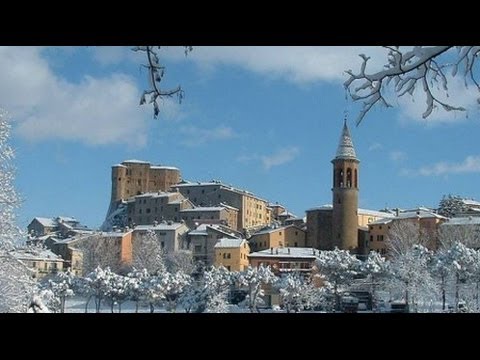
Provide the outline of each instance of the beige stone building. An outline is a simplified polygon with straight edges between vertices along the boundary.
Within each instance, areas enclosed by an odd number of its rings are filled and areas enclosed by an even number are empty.
[[[171,253],[188,248],[187,235],[189,228],[183,223],[161,223],[153,225],[138,225],[133,230],[133,243],[139,237],[146,234],[149,230],[155,232],[159,242],[166,253]]]
[[[239,239],[243,236],[238,232],[220,224],[201,224],[196,228],[188,233],[188,242],[193,254],[194,260],[201,262],[207,267],[214,265],[215,261],[215,246],[220,239]]]
[[[145,161],[135,160],[127,160],[119,164],[112,166],[112,175],[111,179],[112,183],[111,203],[130,198],[134,196],[149,192],[168,191],[172,185],[178,184],[181,180],[181,174],[179,168],[168,166],[157,166]]]
[[[393,224],[410,223],[417,226],[420,236],[428,240],[427,246],[431,249],[436,249],[438,246],[438,241],[437,230],[440,225],[448,219],[427,209],[419,208],[418,209],[408,210],[399,213],[395,216],[379,219],[368,224],[369,236],[368,247],[368,251],[376,251],[384,255],[388,255],[388,251],[386,242],[388,238],[393,225]]]
[[[160,222],[164,220],[167,221],[180,222],[182,218],[181,215],[181,210],[193,208],[193,204],[180,193],[178,192],[163,192],[151,193],[151,192],[136,196],[127,201],[127,205],[128,223],[130,227],[137,225],[149,225]]]
[[[231,206],[238,209],[237,230],[242,231],[249,228],[270,224],[271,220],[271,210],[268,206],[268,202],[245,190],[241,190],[217,181],[212,182],[184,183],[176,185],[172,188],[176,189],[192,201],[195,205],[200,207],[217,206],[224,204]]]
[[[223,238],[218,240],[214,247],[215,253],[215,267],[223,266],[230,271],[242,271],[248,268],[249,263],[248,256],[250,252],[250,248],[247,241],[244,239],[237,239]]]
[[[255,233],[248,239],[251,247],[252,251],[260,251],[266,249],[281,247],[305,247],[306,239],[306,232],[300,228],[294,225],[286,226],[279,226],[281,227],[275,226],[270,226]]]
[[[29,248],[16,250],[13,254],[14,256],[28,267],[31,271],[31,275],[33,278],[40,279],[48,275],[53,275],[60,271],[64,271],[64,260],[60,256],[55,254],[49,250],[43,249]]]
[[[187,225],[191,228],[195,227],[195,224],[209,223],[212,224],[216,223],[225,225],[232,229],[237,229],[238,213],[238,209],[227,205],[221,204],[220,206],[187,208],[180,211],[180,218],[185,221]]]

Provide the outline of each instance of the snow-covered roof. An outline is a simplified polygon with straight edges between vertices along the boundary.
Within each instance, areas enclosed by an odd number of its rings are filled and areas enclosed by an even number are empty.
[[[225,207],[217,207],[213,206],[211,207],[197,207],[189,209],[185,209],[178,211],[181,212],[207,212],[220,211],[225,209]]]
[[[369,223],[368,225],[384,225],[392,222],[394,220],[391,218],[382,218],[375,221]]]
[[[357,159],[355,151],[349,130],[345,120],[341,136],[340,137],[339,143],[336,154],[336,159]]]
[[[230,205],[223,203],[218,204],[222,207],[226,207],[225,208],[237,211],[239,211],[239,209]]]
[[[296,217],[296,215],[290,212],[286,211],[283,212],[279,214],[279,216],[283,216]]]
[[[448,219],[445,217],[432,212],[426,211],[405,211],[407,212],[402,212],[397,215],[399,216],[393,216],[390,214],[386,214],[386,216],[373,222],[369,223],[369,225],[380,225],[387,224],[394,220],[407,219],[425,219],[429,218],[444,219]]]
[[[38,217],[33,218],[35,219],[42,225],[46,227],[56,227],[57,225],[55,219],[50,218]]]
[[[214,224],[200,224],[196,229],[189,232],[189,235],[196,235],[207,236],[208,234],[208,228],[209,228],[218,232],[220,232],[226,235],[231,236],[238,238],[239,238],[239,234],[227,228],[220,225]]]
[[[358,208],[358,214],[363,215],[368,215],[383,218],[391,218],[396,217],[392,214],[387,212],[372,210],[360,208]],[[324,205],[316,207],[311,208],[305,211],[307,211],[307,212],[311,211],[322,210],[333,210],[333,206],[330,204],[324,204]]]
[[[111,166],[114,167],[122,167],[126,168],[126,166],[122,164],[115,164]]]
[[[134,159],[130,159],[132,160],[126,160],[122,162],[123,164],[125,163],[129,163],[146,164],[150,164],[150,162]]]
[[[72,223],[72,222],[76,223],[79,222],[78,220],[72,217],[58,216],[56,219],[57,221],[62,222],[67,222]]]
[[[246,239],[237,239],[221,238],[223,239],[219,239],[217,243],[215,244],[214,248],[236,248],[241,247],[241,246],[245,240]]]
[[[150,169],[152,169],[157,170],[155,169],[162,170],[180,170],[176,167],[170,166],[166,166],[154,165],[156,166],[151,166]]]
[[[325,204],[320,206],[309,208],[311,209],[307,209],[306,212],[320,210],[333,210],[333,206],[330,204]]]
[[[64,261],[60,256],[55,254],[51,251],[46,249],[20,249],[14,251],[13,254],[17,259],[22,260],[27,260],[48,261]]]
[[[253,236],[258,235],[271,233],[273,232],[285,230],[286,228],[294,226],[295,225],[289,225],[281,226],[272,225],[265,227],[256,232],[251,235]]]
[[[230,185],[225,184],[220,181],[213,181],[209,182],[185,182],[171,186],[180,188],[185,187],[189,187],[196,186],[194,187],[209,186],[218,186],[223,188],[243,195],[247,195],[255,198],[259,200],[267,202],[267,201],[246,190],[242,190],[234,187]]]
[[[185,224],[181,223],[176,223],[166,224],[160,223],[156,225],[138,225],[133,229],[136,230],[144,231],[149,230],[155,230],[153,231],[160,230],[166,231],[171,230],[176,230],[183,226],[185,226]]]
[[[480,217],[475,216],[475,217],[469,216],[471,217],[460,217],[452,218],[442,224],[442,226],[462,225],[480,225]]]
[[[480,202],[476,201],[472,199],[463,199],[462,202],[466,205],[471,206],[475,206],[480,207]]]
[[[283,248],[278,248],[268,249],[252,253],[248,255],[250,258],[254,257],[258,257],[273,258],[271,257],[280,258],[299,258],[314,259],[319,255],[319,250],[312,248],[290,247],[285,247]]]
[[[178,195],[178,193],[174,192],[148,192],[138,195],[136,195],[135,198],[147,198],[149,197],[154,198],[158,198],[167,197],[171,196],[175,194]]]
[[[364,215],[368,215],[377,217],[388,218],[393,218],[394,216],[393,214],[386,212],[379,211],[366,209],[359,208],[358,211],[359,214]]]

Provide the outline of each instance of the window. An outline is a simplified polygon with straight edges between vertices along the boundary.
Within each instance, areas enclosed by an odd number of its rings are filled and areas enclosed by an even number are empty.
[[[202,251],[202,246],[200,245],[195,245],[194,250],[194,251],[198,253]]]
[[[227,259],[231,259],[231,255],[229,252],[227,255]]]
[[[142,209],[139,209],[139,214],[142,214]]]
[[[280,237],[282,234],[281,230],[279,233]]]
[[[119,176],[118,181],[121,181],[121,177],[120,178]]]
[[[298,247],[298,243],[296,241],[294,244],[294,247]]]
[[[295,231],[295,235],[297,236],[298,235],[298,231]]]
[[[226,266],[227,270],[230,271],[230,266]]]
[[[380,231],[382,228],[382,226],[379,226]]]
[[[36,261],[32,262],[32,267],[35,268],[36,266],[36,262],[34,262]]]
[[[147,207],[146,212],[148,215],[151,211],[151,209],[149,208],[148,209]]]
[[[141,185],[141,180],[137,180],[137,185],[141,186],[139,185]]]
[[[190,190],[187,189],[187,194],[190,194]]]
[[[373,235],[370,235],[370,241],[373,242]]]
[[[203,190],[202,188],[202,194],[206,193],[205,192],[204,188]]]
[[[53,263],[53,269],[57,269],[57,263]]]
[[[44,265],[44,269],[47,270],[48,269],[48,265],[45,261]]]
[[[223,253],[223,259],[226,259],[226,253]]]
[[[164,249],[165,247],[165,242],[163,241],[161,241],[161,248]]]

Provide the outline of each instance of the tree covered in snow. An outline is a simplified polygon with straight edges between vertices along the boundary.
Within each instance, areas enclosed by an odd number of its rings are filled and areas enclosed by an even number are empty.
[[[372,297],[373,302],[375,307],[376,301],[376,295],[377,295],[376,291],[379,285],[387,278],[389,273],[389,269],[388,262],[379,253],[375,251],[371,251],[365,261],[361,263],[360,268],[360,272],[367,277],[367,281],[370,286],[370,290]]]
[[[132,244],[132,266],[137,269],[146,269],[149,274],[163,273],[166,269],[165,264],[165,253],[161,245],[161,243],[156,233],[152,230],[148,230],[147,232],[135,238]]]
[[[391,263],[391,280],[388,285],[393,293],[398,297],[400,297],[415,310],[416,310],[420,301],[424,302],[433,301],[437,293],[437,285],[429,270],[429,265],[431,261],[432,252],[423,246],[419,245],[413,245],[410,249],[404,252],[392,254]]]
[[[310,279],[305,278],[305,276],[296,272],[291,272],[280,278],[278,282],[276,282],[275,286],[278,290],[282,305],[287,313],[315,309],[324,304],[326,291],[329,287],[316,287]]]
[[[354,256],[347,251],[336,248],[332,251],[320,251],[320,252],[315,264],[319,271],[333,287],[333,292],[335,299],[335,307],[338,311],[340,305],[339,298],[339,292],[343,286],[344,287],[350,284],[354,278],[354,276],[358,274],[360,270],[360,261]]]
[[[480,87],[478,82],[477,59],[480,51],[480,47],[474,46],[420,46],[410,47],[388,46],[385,49],[386,60],[384,65],[380,68],[371,69],[368,63],[371,57],[360,53],[362,63],[358,72],[347,70],[348,78],[344,85],[351,97],[355,101],[362,102],[362,109],[357,118],[357,125],[361,122],[367,113],[376,105],[391,106],[385,95],[388,90],[393,91],[399,98],[407,94],[413,97],[415,91],[422,91],[426,99],[425,111],[422,118],[429,117],[434,109],[440,108],[446,111],[466,111],[463,107],[452,104],[448,101],[448,85],[458,73],[462,78],[466,87],[471,84],[480,93]]]
[[[431,258],[430,269],[432,274],[434,278],[438,279],[438,286],[441,293],[442,305],[442,310],[446,310],[446,294],[448,286],[449,280],[452,274],[451,267],[451,263],[449,255],[447,249],[444,247],[442,247],[436,251]]]
[[[120,314],[121,308],[122,303],[128,300],[130,295],[129,290],[127,277],[111,272],[110,269],[106,269],[107,281],[107,287],[104,296],[107,301],[110,305],[111,313],[115,312],[114,311],[114,306],[118,304],[118,310]]]
[[[450,195],[444,195],[440,201],[437,210],[440,215],[450,218],[456,215],[456,214],[464,212],[468,210],[468,206],[464,202],[465,199],[458,195],[448,194]]]
[[[197,313],[206,312],[226,312],[228,303],[228,294],[233,282],[234,275],[221,265],[220,267],[212,267],[198,275],[185,287],[180,300],[181,305],[187,313],[193,312]]]
[[[138,46],[133,48],[133,51],[138,52],[143,52],[146,56],[146,63],[142,66],[147,69],[149,88],[145,90],[141,97],[140,105],[148,104],[152,104],[154,109],[154,117],[157,118],[160,112],[160,107],[159,103],[165,99],[173,96],[177,96],[180,102],[184,96],[184,92],[179,85],[175,88],[166,90],[162,88],[162,84],[161,83],[165,74],[165,66],[161,64],[159,52],[161,47],[159,46]],[[193,47],[187,46],[185,48],[185,54],[191,51]]]
[[[84,278],[84,282],[82,282],[82,287],[83,289],[79,291],[88,297],[86,308],[87,309],[89,301],[93,296],[95,303],[95,308],[97,313],[100,312],[101,307],[101,303],[105,298],[109,290],[110,286],[110,277],[112,273],[109,267],[103,269],[98,266]]]
[[[446,250],[446,263],[449,265],[454,277],[455,287],[455,310],[457,313],[461,297],[461,289],[462,285],[471,281],[476,271],[476,267],[478,266],[478,255],[476,251],[467,247],[460,242],[456,242],[453,246]]]
[[[66,298],[74,295],[74,284],[75,276],[69,268],[67,271],[57,273],[53,278],[48,280],[47,289],[51,290],[56,299],[58,299],[58,308],[57,305],[53,311],[55,312],[60,311],[58,312],[65,313],[65,302]]]
[[[264,286],[268,285],[272,285],[278,280],[269,267],[265,267],[263,265],[254,268],[250,266],[245,270],[236,274],[235,280],[240,287],[247,287],[247,296],[245,300],[246,303],[251,312],[259,312],[258,307],[263,300],[262,299],[265,293]]]
[[[135,312],[138,313],[139,303],[146,300],[146,285],[150,276],[150,275],[146,269],[138,270],[133,267],[132,271],[127,274],[126,279],[126,285],[128,296],[130,300],[135,302]]]
[[[4,111],[0,109],[0,312],[26,312],[27,308],[35,290],[35,283],[31,277],[31,271],[21,262],[15,258],[13,252],[20,241],[24,236],[21,231],[16,225],[16,218],[15,213],[21,202],[14,185],[15,175],[15,168],[13,164],[14,152],[8,143],[9,139],[11,126]]]
[[[165,307],[168,311],[175,312],[180,301],[183,290],[188,286],[191,281],[191,277],[183,272],[179,271],[174,273],[166,272],[161,275],[159,280],[161,284],[163,292],[163,296],[165,300]]]

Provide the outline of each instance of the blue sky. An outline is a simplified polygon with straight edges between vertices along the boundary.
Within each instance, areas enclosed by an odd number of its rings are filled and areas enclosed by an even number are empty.
[[[159,119],[153,119],[152,107],[138,105],[141,94],[146,85],[146,75],[139,65],[143,59],[125,47],[7,47],[0,49],[0,106],[8,111],[13,122],[12,144],[16,150],[17,186],[24,200],[19,213],[19,224],[25,227],[34,216],[73,216],[92,227],[100,226],[109,204],[111,165],[127,159],[139,159],[180,168],[185,179],[203,181],[216,179],[253,192],[263,198],[283,204],[293,213],[303,217],[305,209],[331,202],[331,160],[335,153],[346,110],[357,154],[361,161],[360,176],[360,207],[372,209],[391,207],[436,206],[443,194],[453,193],[480,199],[480,151],[478,147],[479,123],[473,88],[470,92],[457,81],[451,83],[451,99],[469,108],[468,116],[438,111],[425,121],[421,117],[424,107],[423,98],[393,100],[394,109],[374,109],[358,128],[353,124],[359,107],[346,100],[342,84],[345,79],[344,69],[358,69],[360,62],[357,54],[366,53],[373,55],[372,64],[379,64],[384,50],[373,47],[197,47],[186,58],[181,47],[167,47],[160,53],[166,66],[165,87],[181,84],[187,95],[181,105],[174,100],[164,102]]]

